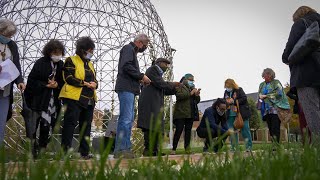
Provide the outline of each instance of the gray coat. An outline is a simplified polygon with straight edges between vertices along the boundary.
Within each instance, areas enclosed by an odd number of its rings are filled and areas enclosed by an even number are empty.
[[[163,115],[164,99],[164,95],[171,95],[175,94],[175,88],[172,82],[168,82],[164,81],[157,66],[152,66],[147,69],[145,74],[149,77],[152,82],[149,86],[143,86],[139,99],[138,114],[138,128],[147,129],[154,131],[163,131],[164,125]]]

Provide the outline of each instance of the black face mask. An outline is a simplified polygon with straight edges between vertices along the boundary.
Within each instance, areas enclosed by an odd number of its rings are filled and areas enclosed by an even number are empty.
[[[138,52],[142,53],[143,52],[147,49],[147,45],[146,47],[144,44],[142,48],[139,48]]]

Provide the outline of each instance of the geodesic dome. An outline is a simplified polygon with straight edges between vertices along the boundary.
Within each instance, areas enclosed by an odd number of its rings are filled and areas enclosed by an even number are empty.
[[[75,54],[75,41],[82,36],[90,36],[95,42],[96,47],[93,59],[99,85],[97,90],[98,96],[98,102],[96,106],[97,111],[102,112],[107,109],[114,114],[118,114],[118,100],[117,95],[114,90],[120,48],[134,39],[135,34],[142,32],[148,34],[151,39],[151,46],[144,53],[139,55],[139,62],[142,73],[150,66],[152,61],[159,57],[171,58],[171,49],[161,21],[154,7],[149,0],[94,0],[90,1],[74,0],[1,0],[0,5],[0,17],[9,19],[15,22],[18,28],[18,32],[14,37],[15,42],[18,44],[21,61],[23,76],[26,80],[34,62],[42,56],[41,51],[45,43],[52,39],[57,39],[62,41],[66,47],[66,57]]]

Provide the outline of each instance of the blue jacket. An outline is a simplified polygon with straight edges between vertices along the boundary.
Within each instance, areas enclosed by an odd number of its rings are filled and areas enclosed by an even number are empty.
[[[223,134],[228,130],[228,127],[226,121],[226,115],[222,116],[219,116],[215,108],[210,107],[206,109],[203,115],[200,123],[198,128],[207,128],[206,121],[207,120],[209,124],[211,129],[218,133]]]

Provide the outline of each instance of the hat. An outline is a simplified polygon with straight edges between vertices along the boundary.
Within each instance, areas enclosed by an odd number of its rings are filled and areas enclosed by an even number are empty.
[[[184,75],[184,78],[187,79],[195,76],[191,75],[193,74],[188,73]]]
[[[154,62],[157,63],[164,62],[168,64],[172,64],[171,63],[168,59],[163,58],[159,58]]]

